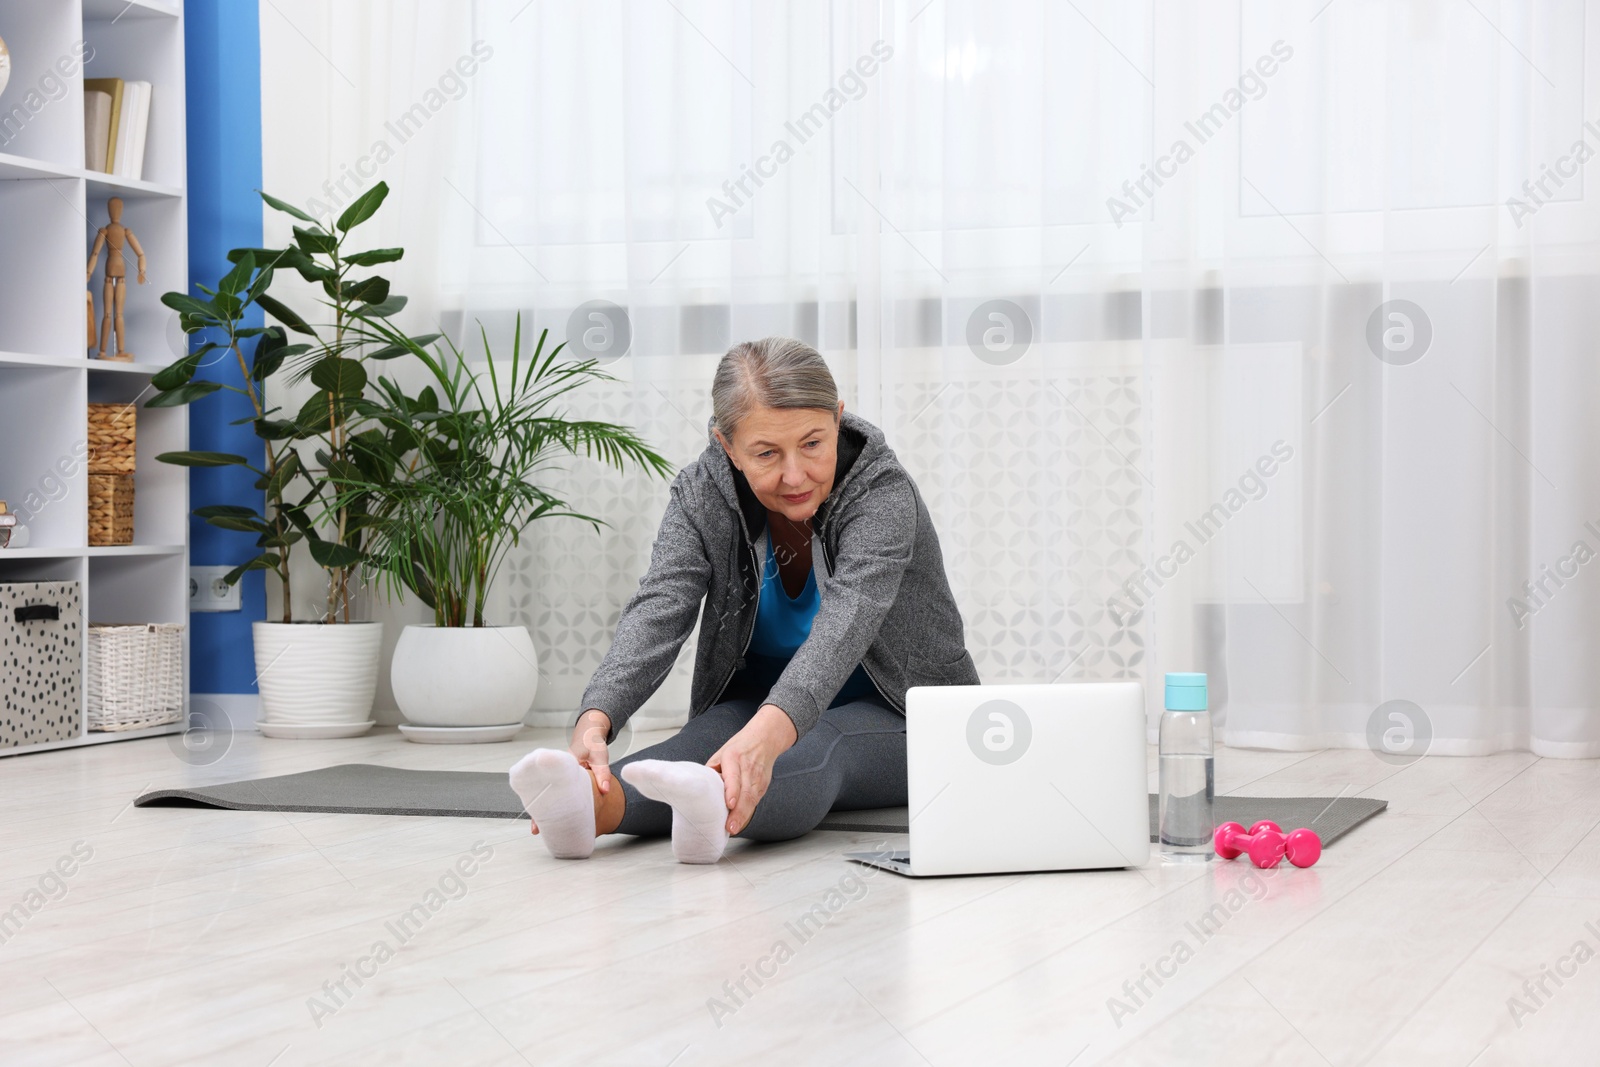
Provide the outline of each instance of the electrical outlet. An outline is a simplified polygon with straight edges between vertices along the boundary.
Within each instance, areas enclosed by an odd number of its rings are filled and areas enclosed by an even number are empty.
[[[234,568],[229,566],[191,566],[189,582],[189,611],[194,612],[228,612],[241,610],[240,586],[236,584],[230,586],[222,579]]]

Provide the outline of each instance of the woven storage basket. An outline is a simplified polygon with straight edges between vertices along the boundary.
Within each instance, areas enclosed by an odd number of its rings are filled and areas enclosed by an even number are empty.
[[[102,404],[90,403],[88,407],[88,469],[91,474],[132,474],[135,469],[136,437],[136,408],[130,404]]]
[[[88,626],[88,658],[87,701],[89,729],[95,731],[120,731],[141,729],[179,721],[183,717],[182,624],[93,625]]]
[[[94,546],[127,545],[132,543],[134,535],[134,476],[130,474],[92,474],[88,475],[89,491],[89,545]]]

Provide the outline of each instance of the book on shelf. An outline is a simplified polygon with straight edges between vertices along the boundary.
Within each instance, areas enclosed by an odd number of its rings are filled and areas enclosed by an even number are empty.
[[[88,170],[104,172],[106,168],[112,101],[111,95],[103,90],[87,90],[85,94],[85,163]]]
[[[86,169],[136,180],[142,177],[151,95],[151,83],[113,78],[85,79]]]
[[[101,150],[97,154],[103,164],[97,169],[110,174],[115,162],[114,156],[115,134],[119,122],[124,90],[123,80],[114,78],[102,78],[100,79],[85,79],[84,86],[86,95],[94,93],[105,93],[109,98],[110,102],[106,128]]]
[[[127,151],[119,155],[115,173],[119,176],[137,180],[142,178],[151,95],[151,83],[147,81],[135,81],[127,84],[124,103],[124,127],[127,132]],[[126,97],[128,90],[133,93],[131,100]]]

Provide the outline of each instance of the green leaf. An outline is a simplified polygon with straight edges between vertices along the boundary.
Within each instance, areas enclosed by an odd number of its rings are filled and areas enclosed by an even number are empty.
[[[317,533],[305,505],[309,501],[317,494],[314,489],[300,505],[285,505],[282,509],[282,514],[288,517],[292,524],[304,534],[309,541],[315,542],[321,539]]]
[[[334,237],[319,229],[310,231],[300,227],[294,227],[293,232],[297,247],[307,255],[314,255],[318,254],[331,255],[337,250],[337,241]]]
[[[224,516],[211,517],[207,519],[208,524],[221,529],[262,534],[272,532],[272,527],[259,518],[250,518],[230,516]]]
[[[355,253],[344,257],[344,261],[352,265],[365,267],[400,260],[404,253],[404,248],[381,248]]]
[[[374,276],[357,281],[345,281],[342,286],[342,295],[348,300],[369,304],[379,304],[389,296],[390,284],[388,280],[379,276]]]
[[[385,436],[381,430],[372,428],[353,435],[350,439],[352,445],[362,448],[378,450],[382,450],[384,446]]]
[[[391,295],[382,301],[370,304],[363,308],[357,310],[357,314],[362,316],[371,315],[386,318],[396,314],[405,307],[408,301],[408,297],[397,295]]]
[[[248,461],[244,457],[233,454],[207,451],[180,451],[159,454],[156,459],[161,462],[182,466],[197,467],[248,466]]]
[[[375,360],[387,360],[410,354],[414,351],[409,345],[391,344],[368,353],[365,358]],[[420,348],[424,348],[440,339],[443,335],[435,333],[409,338],[410,344]]]
[[[220,317],[217,308],[210,303],[198,299],[181,292],[173,291],[161,295],[161,303],[181,313],[195,316],[206,320],[208,324],[216,322]]]
[[[404,583],[428,609],[433,610],[437,608],[438,595],[433,582],[420,562],[412,560],[410,573],[406,576],[402,570]],[[398,567],[405,567],[402,562]]]
[[[198,368],[203,353],[197,352],[178,360],[151,377],[151,385],[158,390],[165,391],[177,389],[189,382]]]
[[[362,194],[352,203],[345,210],[338,218],[335,224],[340,231],[349,231],[372,216],[381,205],[388,194],[389,188],[385,182],[381,181]]]
[[[237,505],[220,504],[203,506],[195,509],[193,515],[205,519],[217,517],[254,518],[260,518],[258,512],[254,509]]]
[[[299,454],[291,451],[279,462],[277,468],[262,486],[269,500],[276,500],[281,497],[284,489],[291,480],[302,471]]]
[[[246,252],[234,267],[223,276],[219,283],[219,288],[221,292],[231,295],[237,294],[245,289],[255,271],[255,262],[252,253]]]
[[[315,224],[317,220],[302,210],[282,200],[272,196],[258,189],[257,191],[262,198],[270,207],[304,221]]]
[[[280,321],[289,329],[299,333],[316,336],[315,330],[306,323],[298,314],[275,298],[263,294],[256,299],[256,303],[260,306],[269,314]]]
[[[308,542],[313,560],[320,566],[327,569],[349,568],[361,562],[364,557],[360,551],[332,541],[316,540]]]
[[[296,416],[297,436],[310,436],[327,432],[330,425],[330,417],[328,397],[326,393],[319,392],[308,398]]]
[[[293,266],[307,282],[321,282],[337,278],[337,272],[333,269],[316,263],[297,250],[300,260]]]
[[[253,302],[259,299],[270,287],[275,272],[271,265],[262,268],[252,283],[246,295],[247,300]]]
[[[312,370],[310,376],[312,383],[322,389],[340,396],[359,396],[365,389],[368,379],[366,372],[357,360],[329,357],[318,362]]]
[[[230,323],[240,318],[243,311],[243,303],[235,294],[220,292],[213,297],[213,303],[218,310],[218,317]]]
[[[343,487],[359,489],[366,481],[365,475],[360,466],[351,460],[333,459],[325,462],[325,468],[330,481]]]
[[[251,361],[251,379],[260,383],[275,372],[285,358],[283,350],[287,345],[287,335],[283,328],[276,325],[268,328],[256,346]]]
[[[252,365],[252,378],[260,383],[277,371],[285,360],[309,351],[311,346],[303,343],[287,344],[285,331],[280,327],[275,326],[270,328],[256,348]]]
[[[236,263],[246,251],[252,253],[258,265],[265,269],[296,269],[309,281],[318,281],[323,275],[334,273],[331,269],[317,264],[299,248],[292,246],[284,249],[234,249],[228,253],[229,260]]]
[[[254,430],[257,437],[267,441],[274,441],[290,439],[296,436],[298,429],[296,423],[290,420],[274,419],[246,419],[254,424]]]
[[[172,390],[161,393],[145,403],[146,408],[159,408],[181,406],[223,389],[222,383],[205,381],[196,382],[192,381]]]
[[[381,430],[371,429],[356,435],[351,439],[352,447],[351,451],[354,461],[361,472],[364,481],[374,484],[383,485],[391,482],[391,472],[401,464],[401,455],[391,450],[389,438]]]
[[[278,566],[280,559],[279,555],[267,553],[257,557],[227,573],[223,578],[224,582],[230,585],[236,584],[247,572],[255,570],[269,570],[274,569]]]

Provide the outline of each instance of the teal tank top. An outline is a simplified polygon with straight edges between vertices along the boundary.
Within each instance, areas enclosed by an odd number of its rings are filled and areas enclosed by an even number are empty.
[[[746,657],[746,665],[730,687],[730,693],[763,700],[794,654],[808,637],[821,602],[813,566],[800,593],[792,598],[782,584],[771,538],[768,542],[755,625]],[[834,707],[867,697],[876,696],[876,689],[863,667],[859,663],[829,706]]]

